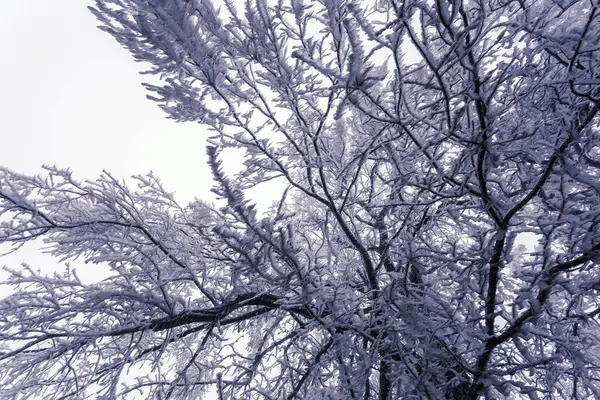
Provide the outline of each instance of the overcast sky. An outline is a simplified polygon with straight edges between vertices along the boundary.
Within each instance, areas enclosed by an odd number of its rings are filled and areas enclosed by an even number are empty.
[[[146,99],[141,83],[145,78],[137,73],[142,68],[112,37],[96,28],[97,22],[87,8],[91,1],[81,0],[0,1],[0,75],[2,90],[0,98],[0,164],[20,172],[39,173],[43,164],[53,164],[71,168],[79,179],[96,178],[103,168],[122,178],[152,170],[183,204],[197,196],[206,197],[211,185],[205,156],[203,127],[194,123],[179,124],[165,118],[165,114],[153,103]]]

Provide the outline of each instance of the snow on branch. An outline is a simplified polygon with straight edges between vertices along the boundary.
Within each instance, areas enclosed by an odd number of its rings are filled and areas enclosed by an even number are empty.
[[[214,2],[207,0],[97,0],[92,8],[102,27],[146,67],[148,97],[176,121],[198,122],[210,135],[207,149],[216,198],[215,205],[197,201],[181,206],[154,175],[142,175],[125,182],[106,172],[94,181],[78,182],[69,171],[51,167],[35,178],[0,168],[0,243],[16,249],[28,242],[43,243],[42,250],[55,257],[57,266],[6,266],[11,293],[0,300],[0,398],[41,398],[156,398],[291,399],[355,399],[600,398],[599,373],[600,205],[599,62],[600,12],[594,2],[522,1],[518,2],[434,1],[259,0]],[[102,280],[79,279],[88,271],[106,271]],[[256,204],[267,193],[273,204]]]

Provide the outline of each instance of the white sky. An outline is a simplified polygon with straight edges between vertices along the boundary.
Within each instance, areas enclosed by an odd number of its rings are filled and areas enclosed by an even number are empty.
[[[145,92],[141,85],[145,77],[138,74],[141,67],[112,37],[96,28],[98,24],[87,8],[91,1],[81,0],[12,0],[0,1],[0,81],[1,85],[0,108],[0,164],[22,173],[40,173],[42,164],[54,164],[72,169],[78,179],[96,178],[104,168],[120,178],[152,170],[163,182],[168,190],[174,190],[179,202],[186,203],[196,197],[207,197],[211,186],[209,169],[206,164],[203,127],[194,123],[179,124],[165,118],[165,114],[153,103],[145,98]]]
[[[120,179],[152,170],[162,181],[166,189],[173,192],[180,203],[185,204],[195,197],[210,199],[211,175],[207,165],[204,146],[206,135],[202,126],[193,123],[179,124],[167,119],[163,111],[145,97],[145,92],[141,85],[145,77],[138,74],[141,67],[112,37],[96,28],[98,24],[87,8],[91,0],[1,0],[0,6],[0,164],[13,170],[29,174],[43,173],[42,164],[54,164],[71,169],[78,180],[95,179],[104,168]],[[9,256],[0,258],[0,265],[16,267],[25,260],[35,269],[51,270],[57,262],[41,254],[35,242]],[[89,279],[93,279],[94,271],[88,269]],[[0,270],[0,283],[4,274]],[[6,250],[0,247],[0,254]]]

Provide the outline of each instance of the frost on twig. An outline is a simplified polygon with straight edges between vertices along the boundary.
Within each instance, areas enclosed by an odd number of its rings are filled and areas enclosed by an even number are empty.
[[[37,239],[63,265],[55,274],[26,266],[6,268],[13,293],[0,301],[0,398],[152,398],[295,399],[353,399],[600,398],[598,305],[600,237],[599,60],[600,12],[594,2],[521,1],[515,2],[434,0],[431,4],[415,1],[257,1],[213,3],[207,0],[97,0],[92,10],[104,29],[160,79],[146,86],[150,97],[174,120],[199,122],[210,133],[208,151],[217,199],[214,206],[197,201],[183,207],[153,175],[135,177],[131,186],[106,172],[96,181],[77,182],[68,171],[50,167],[42,176],[30,177],[0,168],[0,243],[17,246]],[[268,183],[282,190],[270,208],[258,210],[251,195],[265,191]],[[76,275],[100,266],[110,269],[105,280],[87,284]],[[73,259],[87,264],[70,267]]]

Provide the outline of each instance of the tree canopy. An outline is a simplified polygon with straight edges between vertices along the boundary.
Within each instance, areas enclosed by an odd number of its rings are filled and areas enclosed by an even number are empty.
[[[0,168],[0,243],[20,244],[43,239],[46,251],[57,257],[57,273],[26,266],[6,267],[13,293],[0,301],[0,397],[7,399],[105,399],[154,398],[195,399],[216,394],[221,399],[355,399],[600,398],[600,125],[600,12],[597,0],[278,0],[217,1],[203,0],[96,0],[92,10],[105,30],[147,67],[149,96],[174,120],[200,122],[199,133],[209,136],[207,150],[217,200],[180,205],[153,175],[136,176],[137,189],[106,172],[96,181],[76,182],[69,171],[49,166],[43,176],[26,176]],[[281,190],[270,209],[258,209],[253,199],[270,182]],[[110,268],[107,279],[84,283],[76,274],[95,268]],[[78,259],[88,263],[82,270],[63,262]]]

